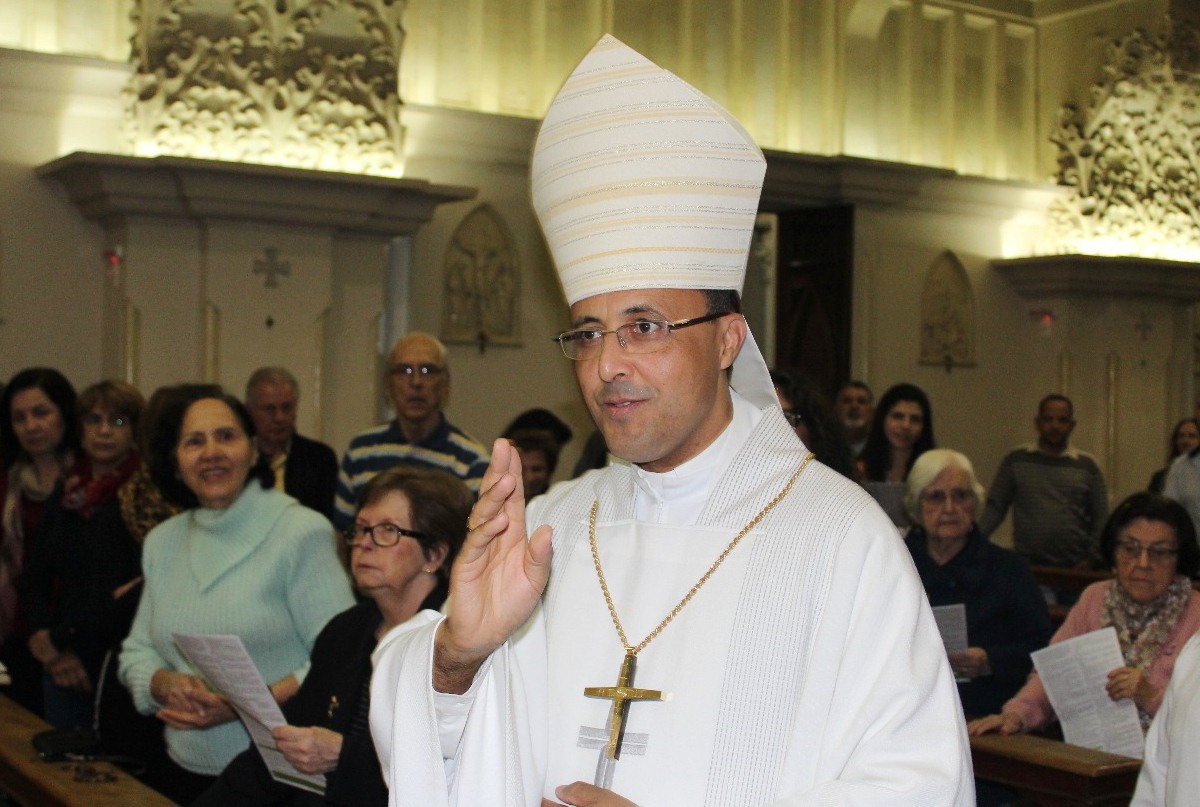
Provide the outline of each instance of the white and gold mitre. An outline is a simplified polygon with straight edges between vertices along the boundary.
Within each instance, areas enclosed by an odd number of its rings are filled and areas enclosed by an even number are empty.
[[[742,290],[748,254],[767,162],[745,129],[719,105],[671,72],[664,70],[610,35],[604,35],[571,74],[546,113],[534,146],[531,178],[533,203],[569,305],[601,293],[642,288]],[[734,365],[733,387],[761,406],[777,403],[765,364],[751,335]]]
[[[766,166],[762,153],[745,130],[724,109],[690,85],[607,34],[601,38],[566,81],[545,116],[536,141],[532,163],[532,200],[570,304],[602,292],[639,288],[742,289],[749,246]]]

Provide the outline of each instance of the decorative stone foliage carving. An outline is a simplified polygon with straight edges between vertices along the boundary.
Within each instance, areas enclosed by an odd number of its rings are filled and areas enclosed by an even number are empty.
[[[1200,260],[1200,92],[1200,39],[1195,28],[1168,25],[1166,34],[1154,35],[1138,30],[1110,43],[1103,78],[1093,86],[1091,104],[1086,111],[1070,105],[1062,108],[1058,127],[1051,139],[1059,148],[1058,182],[1071,188],[1068,197],[1052,206],[1051,217],[1060,252]]]
[[[139,0],[135,4],[131,59],[137,68],[127,88],[126,140],[130,152],[140,156],[174,155],[396,176],[403,174],[398,75],[403,37],[403,0]]]
[[[944,366],[948,371],[954,367],[975,366],[975,308],[971,285],[965,269],[953,252],[945,251],[930,267],[926,275],[921,302],[920,363],[927,365]]]
[[[468,214],[458,226],[447,249],[444,265],[444,298],[442,339],[447,342],[477,342],[482,353],[489,344],[520,345],[519,306],[520,274],[518,258],[508,226],[489,204],[481,204]]]

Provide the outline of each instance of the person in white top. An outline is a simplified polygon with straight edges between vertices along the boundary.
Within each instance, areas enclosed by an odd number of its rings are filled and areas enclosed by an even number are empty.
[[[1200,755],[1200,635],[1194,635],[1181,650],[1161,706],[1148,730],[1142,768],[1130,807],[1182,807],[1195,803],[1200,793],[1200,766],[1196,762]]]
[[[498,440],[453,573],[446,618],[430,613],[425,628],[384,636],[375,654],[370,723],[394,805],[645,805],[973,805],[969,750],[955,685],[919,579],[888,518],[860,488],[812,459],[784,418],[760,352],[737,306],[766,161],[745,132],[724,111],[680,80],[606,35],[567,81],[541,127],[533,161],[533,199],[570,304],[571,329],[557,337],[615,462],[553,488],[526,508],[517,451]]]

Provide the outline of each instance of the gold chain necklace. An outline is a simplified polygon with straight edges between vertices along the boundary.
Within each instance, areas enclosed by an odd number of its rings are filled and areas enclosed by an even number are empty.
[[[631,645],[616,610],[602,567],[598,552],[596,537],[596,521],[598,513],[599,501],[594,502],[589,519],[589,541],[597,577],[615,628],[628,656],[635,656],[665,629],[709,580],[741,541],[789,492],[798,478],[813,458],[810,452],[779,493],[734,537],[708,569],[664,619],[637,645]]]

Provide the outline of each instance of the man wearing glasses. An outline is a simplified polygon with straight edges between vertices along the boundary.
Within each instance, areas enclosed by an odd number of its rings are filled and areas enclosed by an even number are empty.
[[[448,616],[404,634],[385,634],[374,656],[370,724],[394,804],[547,807],[855,804],[864,807],[958,807],[974,803],[968,745],[953,678],[919,579],[890,521],[862,489],[812,459],[782,415],[763,357],[737,308],[766,162],[745,131],[698,91],[606,35],[569,78],[542,123],[532,161],[533,201],[567,296],[570,325],[557,337],[590,412],[617,461],[553,488],[526,507],[518,452],[498,441],[451,578]]]
[[[473,493],[478,493],[489,459],[486,447],[446,420],[443,410],[451,389],[446,347],[434,336],[421,332],[412,332],[396,342],[389,353],[384,383],[387,396],[396,414],[393,420],[362,432],[352,439],[343,458],[338,481],[335,526],[343,528],[352,522],[358,491],[375,475],[392,467],[404,464],[447,471],[463,480]]]

